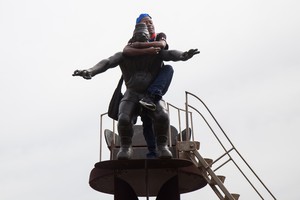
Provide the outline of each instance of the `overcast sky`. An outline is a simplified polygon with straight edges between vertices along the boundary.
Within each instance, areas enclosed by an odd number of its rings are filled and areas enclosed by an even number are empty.
[[[49,200],[58,199],[86,200],[113,199],[113,196],[100,193],[90,188],[88,184],[89,173],[99,158],[99,115],[107,111],[109,101],[120,75],[119,68],[112,69],[89,80],[70,76],[75,69],[85,69],[91,67],[102,59],[122,50],[132,34],[136,17],[141,13],[147,12],[152,16],[157,32],[166,32],[170,49],[187,50],[191,48],[197,48],[202,52],[187,62],[170,62],[175,71],[171,87],[165,96],[165,100],[179,107],[184,107],[185,90],[194,93],[206,103],[233,142],[241,153],[276,197],[283,200],[299,200],[298,184],[300,163],[299,153],[300,95],[300,3],[296,0],[257,0],[247,1],[233,0],[225,1],[173,0],[157,1],[117,0],[104,1],[90,0],[81,1],[51,0],[0,0],[0,55],[1,76],[0,83],[1,95],[0,106],[1,110],[0,143],[0,200]],[[233,188],[233,192],[240,193],[243,200],[260,198],[247,191],[237,177],[224,174]],[[209,187],[189,194],[182,195],[182,199],[217,199]],[[196,133],[196,139],[201,142],[201,152],[209,158],[214,150],[205,142],[207,138],[206,133]]]

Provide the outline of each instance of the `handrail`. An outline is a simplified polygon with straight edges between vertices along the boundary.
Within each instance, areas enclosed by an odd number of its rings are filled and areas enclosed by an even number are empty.
[[[103,120],[103,116],[109,114],[107,112],[100,115],[100,148],[99,161],[102,161],[102,141],[103,133],[102,135],[103,131],[102,128],[103,130],[103,124],[102,126],[103,122],[102,124]]]
[[[225,164],[229,161],[231,160],[234,164],[237,167],[244,177],[256,192],[263,200],[263,198],[261,195],[251,182],[237,164],[234,160],[229,154],[231,150],[235,150],[235,151],[249,169],[253,174],[266,190],[273,198],[275,200],[276,200],[275,196],[272,193],[263,182],[244,158],[243,157],[240,153],[235,147],[232,142],[227,135],[208,107],[207,106],[200,98],[193,94],[187,91],[186,92],[186,112],[190,112],[188,110],[189,107],[193,109],[201,116],[212,132],[217,139],[219,143],[222,147],[230,159],[229,160],[225,162]],[[225,137],[232,147],[233,148],[229,151],[227,151],[225,147],[222,143],[220,139],[218,137],[202,114],[196,109],[188,103],[188,95],[190,95],[198,100],[199,100],[209,113],[212,118],[219,128]]]

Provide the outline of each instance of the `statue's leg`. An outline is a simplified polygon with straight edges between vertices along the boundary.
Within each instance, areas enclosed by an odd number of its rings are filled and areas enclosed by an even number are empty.
[[[165,102],[162,100],[156,104],[157,108],[155,112],[149,112],[150,117],[153,119],[154,124],[154,130],[156,134],[157,151],[158,157],[164,159],[168,159],[172,158],[172,154],[168,147],[168,132],[170,123],[169,116],[166,109]]]
[[[129,101],[122,101],[120,104],[119,108],[118,125],[118,131],[120,136],[121,146],[119,151],[117,155],[117,159],[130,159],[132,155],[132,146],[133,126],[133,117],[135,116],[137,104],[133,102]]]

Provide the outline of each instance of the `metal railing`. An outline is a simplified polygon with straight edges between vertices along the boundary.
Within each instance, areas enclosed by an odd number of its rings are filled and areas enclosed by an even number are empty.
[[[221,165],[214,169],[214,171],[216,171],[231,161],[238,170],[243,176],[253,189],[261,198],[262,199],[264,199],[262,195],[254,185],[249,179],[233,158],[231,155],[231,152],[235,152],[248,168],[263,187],[269,194],[274,200],[276,200],[275,196],[272,193],[263,182],[244,158],[241,154],[236,148],[216,119],[207,106],[200,98],[195,95],[191,93],[186,91],[185,97],[186,99],[185,105],[186,119],[186,128],[188,131],[189,123],[189,119],[188,115],[192,112],[188,109],[191,109],[198,113],[204,121],[224,151],[224,154],[223,154],[214,161],[213,164],[219,162],[223,157],[228,156],[228,160],[227,160],[221,164]],[[201,103],[205,108],[208,112],[210,116],[216,124],[219,129],[230,145],[231,146],[230,148],[226,148],[224,144],[222,142],[220,138],[213,129],[209,122],[208,121],[200,111],[191,105],[190,105],[189,101],[189,97],[193,97]],[[191,120],[191,124],[192,122],[194,120]],[[192,133],[194,132],[193,130]]]

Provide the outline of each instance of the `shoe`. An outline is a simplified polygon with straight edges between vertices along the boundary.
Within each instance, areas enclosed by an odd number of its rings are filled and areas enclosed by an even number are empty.
[[[160,159],[170,159],[172,158],[172,154],[167,145],[158,145],[157,149],[158,148],[157,152],[159,160]]]
[[[132,147],[130,146],[128,147],[121,147],[117,155],[117,159],[120,160],[127,160],[131,159],[133,152]]]
[[[127,160],[131,159],[133,153],[132,144],[132,136],[121,136],[120,140],[121,144],[119,151],[117,154],[117,159],[120,160]]]
[[[172,158],[172,154],[167,145],[168,136],[167,138],[167,136],[159,135],[161,136],[157,136],[157,154],[159,159],[170,159]]]
[[[151,98],[147,95],[138,102],[144,107],[152,111],[155,111],[156,109],[156,105]]]

